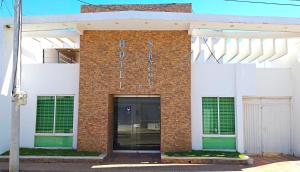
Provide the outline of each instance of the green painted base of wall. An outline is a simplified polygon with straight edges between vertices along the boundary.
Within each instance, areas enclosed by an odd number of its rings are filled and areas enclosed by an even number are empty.
[[[34,146],[37,147],[57,147],[72,148],[73,144],[73,136],[35,136],[35,141]]]
[[[236,138],[234,137],[204,137],[203,140],[203,149],[223,149],[236,150]]]

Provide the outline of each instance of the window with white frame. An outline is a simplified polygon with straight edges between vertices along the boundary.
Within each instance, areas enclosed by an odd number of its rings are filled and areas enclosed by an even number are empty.
[[[235,149],[235,103],[233,97],[202,97],[202,111],[203,133],[203,147],[209,149]],[[224,147],[221,146],[224,145]]]
[[[72,147],[73,139],[73,127],[74,105],[74,96],[37,96],[36,124],[35,147]]]

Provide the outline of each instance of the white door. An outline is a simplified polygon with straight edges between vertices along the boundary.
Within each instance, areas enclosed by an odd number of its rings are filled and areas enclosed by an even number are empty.
[[[290,148],[290,134],[291,136],[290,121],[291,114],[290,105],[290,99],[280,99],[253,98],[249,99],[244,99],[244,125],[245,149],[246,153],[283,153],[287,154],[291,153]]]

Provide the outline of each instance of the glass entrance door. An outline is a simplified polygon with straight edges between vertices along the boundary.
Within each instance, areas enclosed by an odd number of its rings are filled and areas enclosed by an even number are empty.
[[[160,97],[116,97],[114,107],[114,137],[113,146],[115,150],[160,150]]]

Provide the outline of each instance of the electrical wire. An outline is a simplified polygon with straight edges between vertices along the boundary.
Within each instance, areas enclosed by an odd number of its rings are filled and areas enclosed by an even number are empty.
[[[12,94],[13,96],[16,92],[21,90],[22,72],[22,60],[21,56],[22,52],[21,53],[22,49],[21,47],[22,41],[22,22],[23,24],[22,17],[22,1],[20,1],[19,8],[20,13],[19,20],[19,26],[18,24],[19,29],[18,36],[19,44],[18,51],[13,53],[16,53],[20,55],[17,59],[13,59],[16,61],[15,67],[15,71],[13,71],[13,83]],[[17,11],[15,9],[14,11],[15,13],[13,14],[17,15]]]
[[[210,52],[210,55],[209,59],[212,55],[213,57],[219,65],[220,62],[219,61],[215,56],[213,52],[207,43],[207,39],[203,38],[202,39],[204,43],[205,43],[207,47]]]
[[[1,10],[4,6],[11,17],[12,16],[12,12],[8,7],[8,5],[7,5],[5,0],[1,0],[0,8]]]
[[[31,15],[27,13],[29,12],[23,8],[22,9],[22,16],[28,16]],[[12,8],[14,8],[14,0],[11,0]],[[23,4],[24,4],[23,0],[22,3]]]
[[[81,0],[77,0],[77,1],[82,3],[85,4],[90,5],[94,5],[94,4]]]
[[[5,0],[1,1],[3,2],[3,4],[7,10],[10,16],[13,16],[12,12],[9,8]]]
[[[258,4],[271,5],[286,6],[291,6],[300,7],[300,4],[284,3],[268,2],[262,1],[258,1],[242,0],[225,0],[223,1],[232,2],[247,3]],[[296,0],[289,0],[292,1],[298,1]]]

